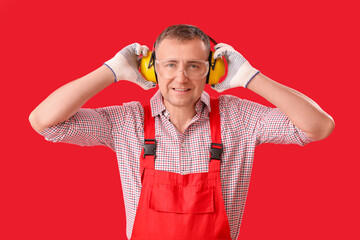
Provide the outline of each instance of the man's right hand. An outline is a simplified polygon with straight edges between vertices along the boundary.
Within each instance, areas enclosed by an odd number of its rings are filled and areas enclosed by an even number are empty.
[[[139,65],[141,59],[138,59],[138,55],[142,54],[142,56],[147,56],[149,49],[147,46],[138,44],[139,43],[134,43],[127,46],[120,51],[111,59],[104,63],[105,65],[111,69],[114,74],[115,78],[115,82],[122,80],[127,80],[139,85],[144,89],[147,90],[156,86],[156,84],[145,79],[143,77],[139,71]]]

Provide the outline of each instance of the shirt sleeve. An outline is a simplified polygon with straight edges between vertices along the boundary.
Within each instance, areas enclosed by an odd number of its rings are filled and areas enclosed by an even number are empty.
[[[44,136],[47,141],[67,143],[83,146],[106,146],[115,151],[114,146],[114,130],[119,128],[125,120],[125,112],[122,106],[112,106],[110,107],[106,107],[93,109],[87,108],[80,108],[79,111],[67,120],[43,130],[40,135]]]
[[[234,109],[238,113],[234,116],[239,117],[238,122],[245,128],[245,132],[250,135],[252,139],[255,139],[257,146],[263,143],[286,144],[295,144],[303,146],[311,142],[316,141],[308,136],[304,131],[298,128],[292,123],[288,117],[277,108],[268,107],[251,101],[232,96],[228,97],[229,107]]]

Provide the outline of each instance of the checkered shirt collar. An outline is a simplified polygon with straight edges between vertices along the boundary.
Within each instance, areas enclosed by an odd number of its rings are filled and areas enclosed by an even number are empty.
[[[153,96],[150,100],[151,110],[152,108],[152,115],[153,117],[158,115],[167,111],[163,102],[163,98],[160,92],[160,90],[158,90]],[[208,108],[208,112],[211,112],[210,99],[210,97],[208,93],[204,91],[203,92],[200,98],[196,104],[195,109],[197,113],[197,114],[201,114],[202,110],[203,110],[204,106]]]

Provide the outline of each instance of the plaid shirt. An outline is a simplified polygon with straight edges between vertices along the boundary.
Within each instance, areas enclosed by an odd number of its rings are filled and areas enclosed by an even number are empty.
[[[313,140],[290,122],[289,118],[278,109],[269,107],[230,95],[223,95],[218,98],[221,118],[222,140],[224,147],[221,165],[221,175],[222,191],[232,239],[237,239],[239,232],[247,194],[253,162],[255,147],[262,143],[292,144],[305,145]],[[94,109],[82,108],[68,120],[46,129],[40,133],[47,141],[69,143],[84,146],[106,145],[116,152],[124,199],[127,224],[126,232],[129,240],[132,234],[133,225],[141,191],[141,181],[139,173],[139,158],[143,145],[144,136],[143,125],[143,108],[139,102],[129,102],[119,106],[112,106]],[[211,108],[208,94],[204,91],[196,106],[196,114],[182,135],[169,120],[169,114],[164,105],[159,90],[150,100],[152,114],[155,118],[155,126],[157,144],[155,169],[183,174],[203,172],[208,172],[209,148],[211,141],[209,115]]]

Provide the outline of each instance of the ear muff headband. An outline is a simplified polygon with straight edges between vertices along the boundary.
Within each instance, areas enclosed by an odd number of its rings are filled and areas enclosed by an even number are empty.
[[[212,85],[218,83],[221,78],[221,77],[225,75],[225,66],[223,58],[214,59],[213,55],[215,54],[211,50],[208,58],[209,64],[209,71],[207,75],[206,82],[208,84]],[[146,57],[142,57],[140,65],[140,70],[142,74],[146,80],[151,81],[157,83],[157,77],[155,69],[155,60],[156,58],[155,51],[151,51]],[[211,42],[215,45],[217,45],[217,42],[209,36],[208,36]],[[153,50],[154,48],[156,46],[153,46]]]

